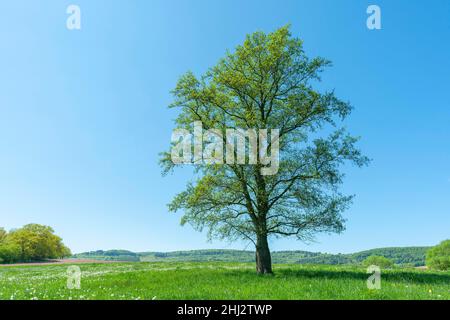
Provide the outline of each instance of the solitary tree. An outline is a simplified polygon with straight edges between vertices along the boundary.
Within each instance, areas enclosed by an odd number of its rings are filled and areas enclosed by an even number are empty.
[[[389,268],[393,266],[394,265],[393,261],[383,256],[372,255],[363,260],[362,263],[363,265],[367,267],[372,266],[370,265],[375,265],[382,268]]]
[[[208,236],[230,240],[247,239],[254,243],[256,250],[256,271],[261,274],[272,273],[271,256],[268,241],[269,237],[291,236],[301,240],[310,240],[317,232],[338,233],[344,231],[344,220],[341,214],[348,206],[353,197],[340,194],[338,189],[343,177],[340,168],[346,161],[361,167],[369,161],[355,146],[357,139],[347,134],[338,124],[351,113],[351,106],[337,98],[333,92],[320,92],[312,88],[314,83],[320,81],[320,72],[332,63],[320,57],[310,59],[305,55],[301,40],[292,37],[287,25],[269,34],[257,32],[247,36],[244,43],[229,53],[199,79],[191,71],[182,76],[173,91],[174,101],[170,107],[181,109],[175,122],[177,129],[191,130],[193,122],[201,120],[204,130],[213,129],[225,134],[226,129],[279,129],[278,137],[280,160],[276,174],[264,175],[261,169],[266,166],[259,160],[257,164],[241,163],[224,163],[196,162],[196,179],[188,184],[186,190],[178,194],[169,205],[169,211],[184,210],[181,224],[189,223],[197,230],[208,229]],[[162,154],[161,163],[165,174],[175,166],[170,151]],[[273,140],[266,145],[269,150]]]

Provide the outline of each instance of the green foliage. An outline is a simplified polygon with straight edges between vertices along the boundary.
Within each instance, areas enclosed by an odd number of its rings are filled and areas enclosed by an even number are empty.
[[[105,251],[101,250],[96,250],[98,251],[94,251],[76,254],[71,257],[81,259],[89,259],[107,261],[123,261],[136,262],[141,260],[138,254],[127,250],[109,250]]]
[[[12,263],[18,260],[20,256],[20,247],[16,244],[7,242],[3,242],[1,243],[0,244],[0,263]]]
[[[400,247],[398,248],[383,248],[375,249],[348,254],[332,254],[316,252],[300,251],[278,251],[272,252],[272,259],[274,263],[322,264],[333,265],[345,264],[350,265],[355,265],[359,264],[368,257],[372,255],[383,256],[390,259],[397,265],[410,266],[425,266],[425,253],[430,247]],[[122,250],[96,251],[81,253],[73,255],[74,258],[114,261],[136,261],[159,262],[205,262],[209,261],[234,262],[249,262],[254,261],[255,255],[255,251],[217,249],[210,249],[206,250],[177,251],[169,252],[143,252],[135,253],[130,251]]]
[[[2,228],[0,231],[0,258],[2,262],[31,261],[60,258],[66,257],[71,255],[70,250],[62,243],[62,239],[58,236],[54,234],[54,230],[50,227],[37,224],[28,224],[22,228],[13,230],[6,234]]]
[[[355,253],[351,254],[350,258],[357,263],[361,262],[368,257],[373,255],[378,256],[382,256],[387,258],[391,260],[396,264],[400,265],[419,266],[425,266],[425,255],[429,247],[392,247],[390,248],[381,248],[368,250]]]
[[[427,251],[426,258],[426,264],[429,268],[439,270],[450,270],[450,240],[445,240],[438,245],[434,247]]]
[[[4,228],[0,227],[0,243],[1,243],[5,240],[7,233]]]
[[[389,268],[393,266],[393,262],[389,259],[385,257],[372,255],[368,257],[361,263],[365,266],[375,265],[380,267],[381,268]]]
[[[197,230],[208,229],[209,238],[244,239],[254,243],[259,257],[263,257],[265,267],[270,270],[270,261],[267,237],[294,237],[300,240],[311,240],[316,233],[341,233],[344,229],[344,219],[341,214],[351,202],[352,197],[341,194],[339,188],[343,181],[342,166],[346,164],[361,166],[366,165],[369,161],[356,146],[357,138],[346,133],[341,124],[351,111],[350,104],[337,98],[333,92],[320,92],[314,88],[323,70],[332,64],[322,57],[308,58],[303,49],[303,43],[300,39],[293,37],[287,25],[271,33],[257,32],[247,36],[244,42],[208,70],[203,76],[197,77],[191,72],[181,76],[173,92],[174,98],[171,108],[178,108],[180,112],[176,120],[176,129],[192,131],[193,121],[201,121],[205,130],[218,130],[224,138],[227,128],[248,130],[279,129],[279,138],[274,140],[279,143],[280,161],[278,169],[273,175],[261,174],[265,168],[260,161],[256,165],[228,163],[222,165],[195,163],[199,179],[187,185],[186,189],[175,197],[169,206],[170,211],[183,211],[182,224],[189,223]],[[161,164],[165,174],[176,166],[172,161],[170,151],[162,154]]]
[[[169,299],[192,299],[197,300],[220,299],[242,300],[251,299],[287,299],[291,300],[330,299],[431,299],[450,300],[450,272],[394,268],[382,271],[382,290],[368,290],[366,283],[368,276],[366,269],[359,266],[324,266],[291,264],[274,266],[275,275],[271,277],[261,277],[255,274],[255,267],[253,263],[196,262],[159,262],[157,263],[131,263],[79,264],[83,274],[81,281],[81,288],[77,290],[67,290],[67,265],[51,265],[20,267],[0,267],[0,300],[19,299],[60,300],[111,299],[115,300],[154,299],[160,300]]]

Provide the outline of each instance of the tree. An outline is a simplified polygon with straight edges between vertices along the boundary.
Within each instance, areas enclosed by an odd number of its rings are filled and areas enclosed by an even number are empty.
[[[426,264],[429,268],[439,270],[446,270],[450,269],[450,239],[441,242],[440,244],[428,250],[426,254]]]
[[[13,230],[6,236],[6,241],[15,245],[20,249],[20,260],[26,261],[61,258],[70,255],[70,250],[62,243],[62,239],[58,236],[54,234],[54,230],[51,227],[37,224],[29,224],[19,229]]]
[[[0,243],[2,243],[5,239],[7,235],[7,233],[4,228],[0,227]]]
[[[371,265],[375,265],[380,267],[381,268],[389,268],[393,266],[393,261],[383,256],[379,256],[373,255],[368,257],[362,262],[363,265],[367,267]]]
[[[178,194],[169,205],[169,211],[183,210],[182,224],[189,223],[198,230],[208,228],[208,236],[231,240],[246,239],[254,243],[256,250],[256,269],[259,274],[272,273],[271,257],[268,241],[269,237],[291,236],[301,240],[310,240],[318,232],[343,232],[344,220],[340,213],[351,203],[352,197],[343,195],[337,190],[343,178],[340,168],[346,161],[361,167],[369,161],[355,146],[358,139],[347,134],[338,124],[350,114],[352,108],[349,104],[338,99],[333,92],[321,93],[313,89],[312,83],[320,81],[320,73],[332,63],[320,57],[310,59],[305,55],[301,40],[292,37],[287,26],[268,34],[257,32],[247,36],[243,44],[238,46],[234,52],[228,54],[199,79],[190,71],[180,78],[173,92],[174,100],[170,107],[181,109],[176,121],[176,129],[191,130],[193,122],[200,121],[205,130],[214,129],[225,137],[227,129],[257,130],[268,129],[278,129],[278,138],[274,133],[266,149],[276,152],[272,147],[278,144],[281,159],[275,175],[264,174],[263,169],[267,167],[259,153],[257,164],[241,163],[196,163],[197,179],[189,183],[185,191]],[[175,165],[171,157],[171,152],[164,152],[161,159],[164,174],[171,172]],[[320,130],[330,132],[328,136],[319,136]],[[229,154],[236,157],[234,145]],[[249,152],[250,147],[248,142],[245,148]]]
[[[17,245],[13,243],[7,242],[1,242],[0,245],[0,263],[12,263],[18,260],[19,260],[20,254],[20,247]]]

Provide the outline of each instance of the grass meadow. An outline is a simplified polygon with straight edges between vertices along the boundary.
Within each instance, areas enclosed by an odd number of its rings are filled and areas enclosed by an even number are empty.
[[[139,263],[78,264],[81,270],[80,289],[67,289],[67,269],[69,265],[0,266],[0,299],[39,300],[79,300],[106,299],[110,300],[176,299],[288,299],[296,300],[325,299],[450,299],[450,272],[437,272],[412,268],[381,270],[381,290],[369,290],[365,284],[369,275],[364,268],[355,266],[340,266],[279,264],[274,266],[275,276],[259,276],[255,273],[254,264],[246,263],[196,262],[150,263]]]

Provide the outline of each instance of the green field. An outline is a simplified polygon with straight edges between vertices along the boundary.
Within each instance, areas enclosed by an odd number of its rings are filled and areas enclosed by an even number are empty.
[[[450,299],[450,272],[437,272],[407,268],[382,271],[381,278],[381,290],[370,290],[365,286],[368,275],[364,268],[353,266],[274,265],[275,276],[259,276],[255,274],[254,265],[249,263],[204,262],[200,263],[189,262],[121,263],[97,264],[79,264],[82,274],[80,289],[67,290],[67,265],[15,266],[0,267],[0,299],[186,299],[370,299]]]

